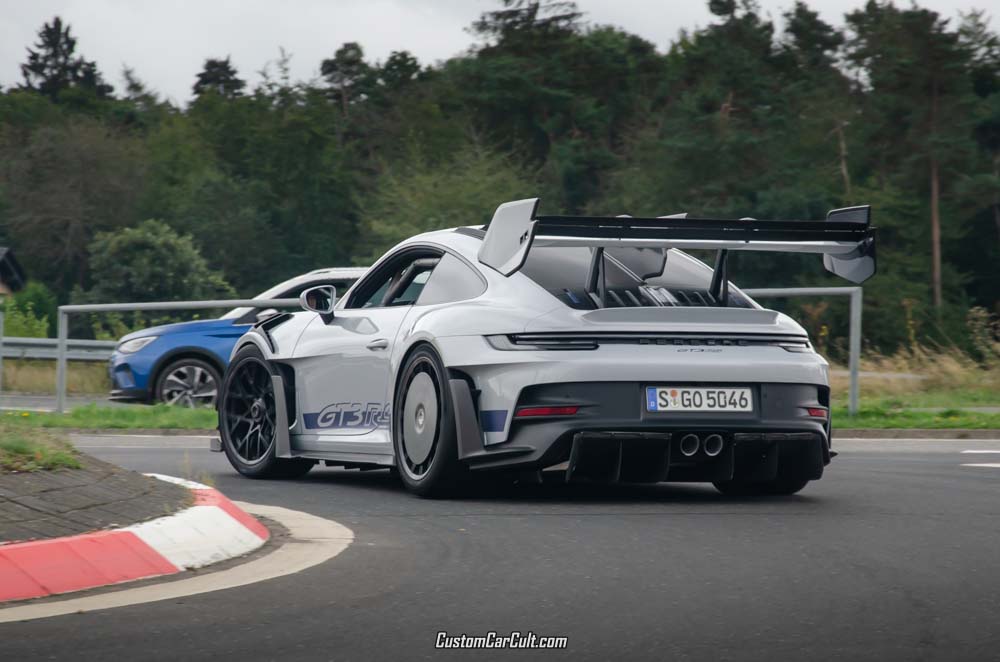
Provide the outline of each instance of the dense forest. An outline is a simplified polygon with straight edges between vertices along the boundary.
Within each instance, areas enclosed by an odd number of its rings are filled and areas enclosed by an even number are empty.
[[[543,212],[657,215],[686,211],[696,216],[819,219],[831,208],[870,203],[879,233],[879,274],[865,285],[865,334],[868,345],[888,351],[916,340],[972,347],[966,317],[1000,312],[1000,43],[982,12],[948,20],[927,9],[871,0],[830,26],[802,1],[785,9],[779,31],[752,0],[708,0],[713,19],[706,27],[680,33],[673,43],[654,44],[612,26],[592,25],[572,1],[504,0],[469,27],[476,46],[444,62],[427,65],[403,50],[373,62],[356,42],[333,46],[315,81],[291,80],[287,70],[291,52],[280,51],[252,90],[230,58],[211,57],[192,78],[193,101],[181,108],[165,101],[130,68],[114,87],[59,17],[42,26],[22,65],[23,80],[0,91],[0,244],[12,247],[34,283],[17,300],[21,312],[49,316],[56,301],[131,301],[253,294],[287,277],[321,266],[366,264],[392,244],[420,230],[486,222],[497,204],[517,197],[541,196]],[[745,287],[837,284],[811,256],[740,255],[731,267],[732,278]],[[806,300],[793,304],[813,333],[829,332],[833,350],[846,331],[846,305]]]

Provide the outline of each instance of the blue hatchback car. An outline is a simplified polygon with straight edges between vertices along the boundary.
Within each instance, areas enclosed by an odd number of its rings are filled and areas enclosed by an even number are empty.
[[[191,407],[200,406],[214,406],[222,375],[236,341],[255,323],[275,313],[273,309],[263,310],[243,307],[234,309],[217,319],[199,320],[153,327],[132,333],[121,338],[110,359],[109,370],[112,384],[111,399],[149,402],[160,402]],[[321,285],[333,285],[339,293],[344,292],[365,273],[366,268],[330,268],[316,270],[281,283],[255,297],[266,299],[298,297],[305,289]]]

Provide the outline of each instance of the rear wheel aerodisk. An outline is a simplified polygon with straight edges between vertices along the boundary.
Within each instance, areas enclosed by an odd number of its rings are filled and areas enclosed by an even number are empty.
[[[430,456],[436,436],[438,413],[438,398],[433,379],[426,373],[422,372],[414,376],[410,383],[406,394],[403,417],[403,443],[406,454],[413,464],[422,465]]]

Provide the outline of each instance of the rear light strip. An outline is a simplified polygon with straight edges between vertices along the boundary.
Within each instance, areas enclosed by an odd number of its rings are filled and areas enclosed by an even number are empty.
[[[717,336],[710,335],[619,333],[593,334],[514,334],[507,336],[487,336],[488,340],[498,349],[595,349],[601,344],[678,345],[713,346],[747,346],[762,345],[779,346],[789,351],[808,352],[813,351],[807,338],[793,336],[739,335]]]

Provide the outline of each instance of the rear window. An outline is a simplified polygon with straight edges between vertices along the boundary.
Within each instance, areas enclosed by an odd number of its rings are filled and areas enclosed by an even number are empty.
[[[627,267],[646,270],[652,263],[658,267],[664,262],[650,259],[649,249],[614,249],[613,255],[605,254],[605,283],[607,294],[607,307],[668,306],[713,306],[718,305],[709,292],[713,270],[702,263],[676,250],[669,250],[662,272],[654,275],[637,273]],[[599,306],[585,290],[593,252],[592,248],[536,247],[529,251],[521,272],[568,306],[578,309],[594,309]],[[728,307],[752,308],[750,301],[738,291],[730,287]]]

